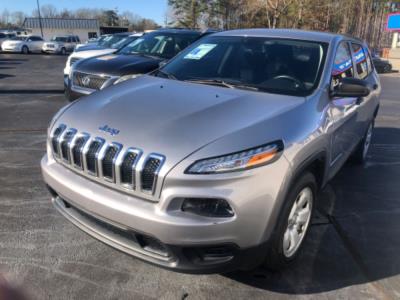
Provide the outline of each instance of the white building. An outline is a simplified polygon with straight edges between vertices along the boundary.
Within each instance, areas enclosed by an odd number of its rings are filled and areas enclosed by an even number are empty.
[[[99,21],[96,19],[74,19],[52,18],[41,18],[39,22],[39,18],[25,18],[24,22],[22,26],[24,28],[31,34],[41,36],[41,30],[40,21],[41,23],[43,32],[43,36],[45,40],[50,40],[53,36],[68,35],[78,35],[82,43],[90,38],[94,37],[98,37],[100,34],[99,25]]]

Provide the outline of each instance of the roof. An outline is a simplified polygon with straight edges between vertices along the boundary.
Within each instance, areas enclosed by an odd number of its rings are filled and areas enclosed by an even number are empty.
[[[99,29],[99,21],[96,19],[75,19],[53,18],[41,18],[42,27],[45,28],[73,29]],[[40,28],[39,18],[25,18],[24,22],[22,26],[25,28]]]
[[[199,30],[193,29],[179,28],[175,28],[163,27],[165,28],[160,28],[156,29],[150,33],[157,32],[175,33],[196,33],[200,34],[201,32]]]
[[[274,37],[295,39],[306,40],[310,40],[324,42],[328,42],[328,43],[337,38],[349,38],[348,36],[326,32],[312,31],[292,29],[240,29],[238,30],[233,30],[225,31],[214,34],[214,35],[225,36],[243,36],[266,37]],[[350,38],[354,39],[356,38],[350,37]]]

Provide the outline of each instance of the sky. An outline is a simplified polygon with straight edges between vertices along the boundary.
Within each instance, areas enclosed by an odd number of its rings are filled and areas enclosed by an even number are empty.
[[[52,4],[59,10],[66,8],[72,10],[80,8],[86,8],[113,9],[117,8],[120,13],[127,10],[144,18],[148,18],[152,19],[161,25],[164,23],[165,14],[167,9],[167,0],[39,0],[41,6],[47,4]],[[30,15],[37,6],[36,0],[0,0],[0,10],[6,9],[10,11],[22,11],[28,15]]]

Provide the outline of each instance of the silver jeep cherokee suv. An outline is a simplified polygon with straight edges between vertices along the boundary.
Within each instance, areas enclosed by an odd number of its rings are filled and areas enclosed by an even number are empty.
[[[221,32],[203,38],[185,50],[157,71],[106,89],[66,106],[53,118],[48,131],[47,153],[41,163],[44,178],[52,195],[52,201],[59,212],[84,231],[107,244],[151,263],[178,271],[199,273],[224,272],[234,269],[250,269],[261,263],[273,270],[286,266],[298,255],[309,228],[319,189],[330,180],[351,155],[359,162],[365,161],[379,104],[380,84],[365,42],[346,36],[306,31],[253,29]]]

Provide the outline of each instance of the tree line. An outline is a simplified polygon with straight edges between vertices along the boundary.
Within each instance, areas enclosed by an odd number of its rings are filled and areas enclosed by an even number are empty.
[[[167,0],[170,8],[169,24],[180,27],[199,28],[233,29],[240,28],[294,28],[350,34],[365,40],[374,48],[387,47],[390,43],[390,36],[385,30],[386,14],[400,9],[400,1],[371,0],[271,0]]]
[[[154,20],[142,17],[129,11],[118,12],[118,9],[110,10],[91,8],[81,8],[74,10],[65,9],[59,10],[53,5],[49,4],[40,6],[40,14],[42,18],[79,18],[98,19],[101,26],[117,26],[128,27],[130,31],[141,31],[153,29],[160,27]],[[22,26],[25,17],[39,17],[38,9],[32,11],[31,15],[26,15],[24,12],[18,11],[11,12],[4,8],[0,16],[0,28],[13,28]]]

